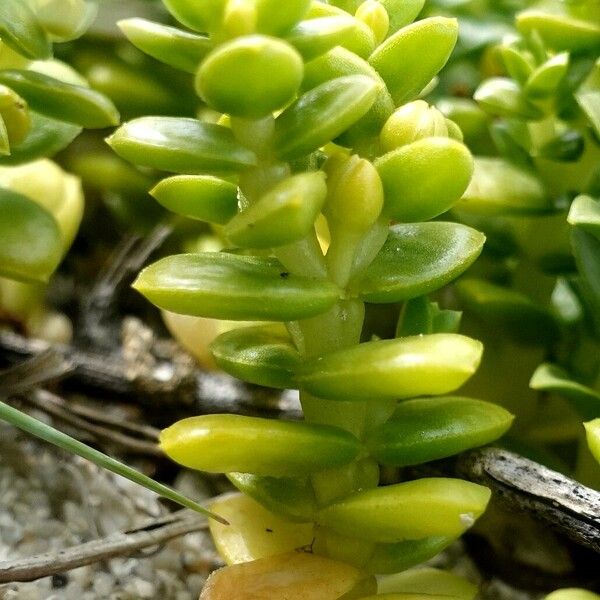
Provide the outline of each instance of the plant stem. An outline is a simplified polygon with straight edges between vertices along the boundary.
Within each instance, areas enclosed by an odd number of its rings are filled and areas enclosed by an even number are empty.
[[[342,290],[346,287],[354,271],[364,268],[372,261],[387,237],[388,221],[381,218],[366,234],[346,235],[334,240],[326,258],[322,253],[314,228],[304,239],[273,249],[273,253],[290,272],[305,276],[333,280]],[[312,318],[287,324],[288,330],[299,352],[305,357],[314,357],[359,344],[364,320],[364,304],[361,300],[341,298],[328,312]],[[265,192],[290,174],[289,166],[275,162],[269,150],[272,146],[272,122],[232,119],[232,130],[239,141],[256,152],[259,158],[258,165],[242,174],[239,183],[241,193],[248,204],[255,203]],[[345,429],[361,440],[368,427],[386,420],[394,408],[388,403],[374,405],[363,401],[334,401],[316,397],[301,389],[300,398],[305,419],[309,423],[323,424]],[[359,490],[377,487],[379,480],[379,467],[373,459],[360,457],[351,464],[316,474],[311,480],[318,503],[326,504]],[[320,551],[333,557],[338,556],[345,546],[330,531],[316,527],[315,539]]]
[[[323,279],[327,277],[327,271],[324,258],[320,248],[316,233],[313,229],[308,236],[303,239],[293,243],[273,249],[274,254],[283,265],[291,272],[306,276]]]
[[[238,184],[243,196],[242,201],[249,205],[255,203],[263,194],[290,175],[291,171],[289,164],[277,161],[271,154],[274,120],[272,116],[259,120],[231,119],[232,130],[238,141],[256,153],[259,158],[257,166],[241,174]],[[318,278],[325,278],[327,273],[323,257],[314,228],[305,239],[274,249],[274,254],[290,272],[306,276]]]

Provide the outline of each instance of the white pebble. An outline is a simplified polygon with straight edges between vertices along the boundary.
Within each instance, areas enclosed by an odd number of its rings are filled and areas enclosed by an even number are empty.
[[[155,589],[153,584],[141,578],[136,577],[129,581],[128,581],[125,587],[125,590],[131,593],[136,595],[137,598],[144,599],[150,599],[154,597]]]
[[[112,590],[115,584],[115,578],[109,573],[101,571],[95,574],[93,582],[93,588],[95,592],[99,598],[106,598]]]

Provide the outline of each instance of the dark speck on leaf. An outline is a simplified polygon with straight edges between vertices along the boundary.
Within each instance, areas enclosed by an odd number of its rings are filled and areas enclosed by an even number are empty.
[[[273,531],[272,529],[268,528],[266,528],[265,531],[269,533],[272,533]]]
[[[290,273],[288,272],[282,272],[281,271],[280,276],[283,279],[287,279],[289,277]]]

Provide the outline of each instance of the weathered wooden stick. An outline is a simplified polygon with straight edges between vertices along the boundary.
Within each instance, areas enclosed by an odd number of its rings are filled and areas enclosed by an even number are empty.
[[[207,529],[207,520],[189,510],[180,510],[165,518],[154,520],[139,528],[110,535],[104,538],[85,543],[55,552],[51,552],[31,557],[0,562],[0,583],[31,581],[118,556],[129,555],[142,549],[162,544],[169,540],[186,534]]]
[[[487,485],[492,489],[496,498],[531,515],[576,542],[600,553],[600,493],[542,465],[513,453],[499,448],[484,448],[459,455],[456,462],[456,474],[470,480]]]
[[[492,490],[494,497],[511,510],[522,511],[582,546],[600,553],[600,493],[585,486],[568,477],[512,452],[497,447],[487,447],[466,452],[452,458],[412,468],[410,474],[416,476],[448,475],[457,476],[487,486]]]
[[[71,367],[64,375],[75,379],[86,385],[103,391],[126,395],[132,400],[151,402],[159,396],[162,404],[166,400],[183,408],[188,407],[196,413],[230,412],[244,414],[285,413],[288,418],[299,418],[301,414],[297,392],[293,390],[272,390],[249,385],[225,374],[208,372],[196,368],[186,372],[179,371],[170,361],[160,361],[155,367],[140,373],[128,368],[127,364],[119,354],[102,354],[61,344],[51,344],[42,340],[30,339],[10,331],[0,331],[0,352],[13,360],[23,360],[51,350]]]
[[[60,397],[45,390],[39,389],[23,397],[26,401],[41,410],[49,414],[53,417],[70,425],[79,431],[89,433],[96,439],[108,441],[134,453],[155,456],[164,456],[158,445],[158,430],[154,436],[154,441],[141,439],[119,432],[116,426],[108,427],[94,424],[74,414],[69,405]],[[77,439],[81,436],[76,435]]]

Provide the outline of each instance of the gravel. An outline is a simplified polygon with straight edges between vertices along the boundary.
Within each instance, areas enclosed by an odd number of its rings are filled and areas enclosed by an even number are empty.
[[[154,494],[134,484],[99,469],[85,460],[71,456],[30,438],[6,425],[0,423],[0,561],[55,551],[124,530],[137,527],[168,512]],[[115,558],[31,582],[0,585],[0,600],[141,600],[145,599],[178,600],[196,600],[207,575],[207,557],[215,556],[208,535],[201,532],[189,534],[171,541],[158,549],[149,549],[145,556]],[[202,481],[192,473],[185,473],[176,485],[195,495],[195,500],[201,500],[211,495]]]

